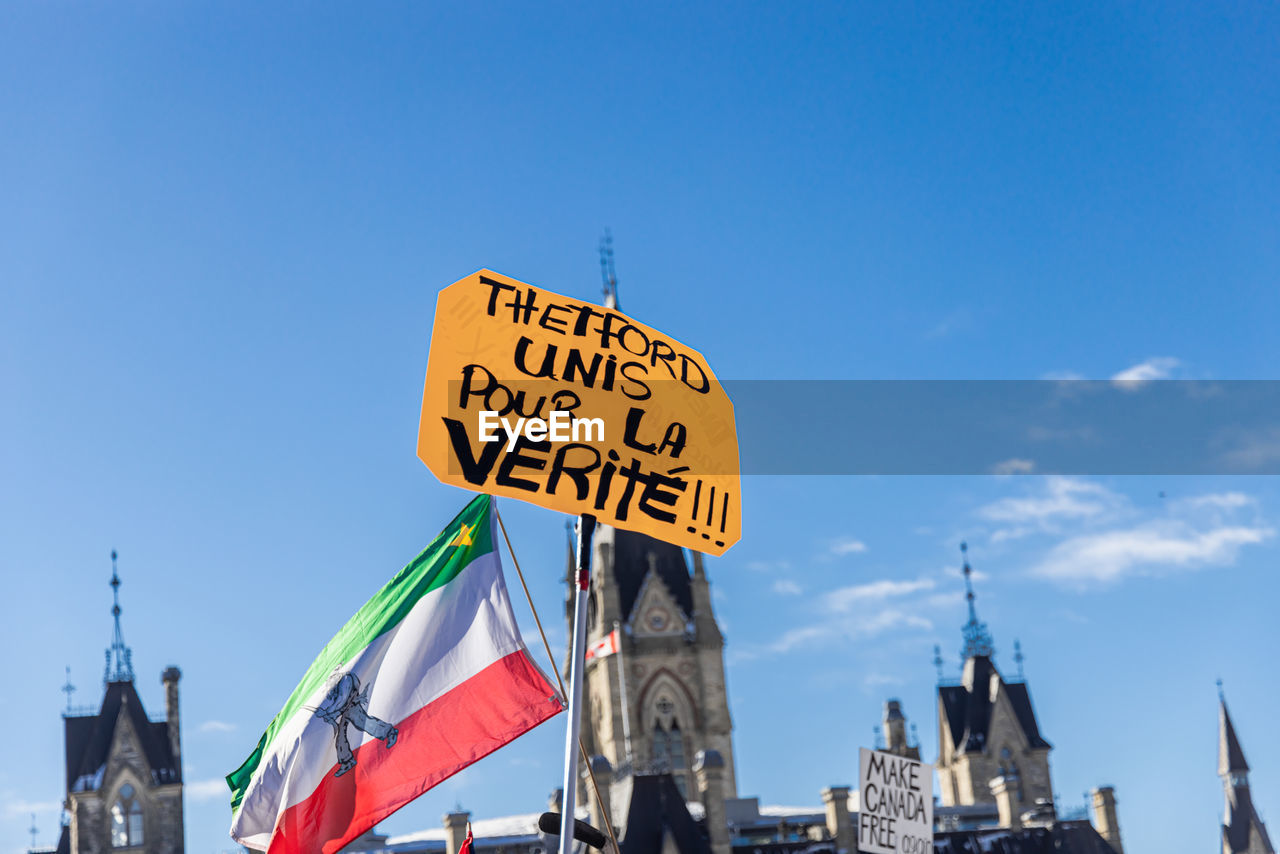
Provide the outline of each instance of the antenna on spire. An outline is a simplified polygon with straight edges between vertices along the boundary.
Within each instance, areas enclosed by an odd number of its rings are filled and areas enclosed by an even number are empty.
[[[72,695],[76,689],[70,680],[70,667],[66,665],[66,681],[60,690],[67,695],[67,714],[69,715],[72,710]]]
[[[1223,680],[1219,677],[1216,681],[1218,695],[1220,702],[1225,702],[1225,696],[1223,688]]]
[[[1025,681],[1023,666],[1024,657],[1021,648],[1019,640],[1015,639],[1014,644],[1014,659],[1016,663],[1018,671],[1018,679],[1021,681]]]
[[[993,640],[985,624],[978,620],[974,603],[975,597],[972,584],[972,572],[967,555],[967,543],[962,542],[960,546],[963,558],[963,572],[966,589],[966,598],[968,605],[969,619],[962,630],[964,642],[961,652],[962,661],[977,656],[991,657],[994,653]]]
[[[113,682],[133,681],[134,677],[131,660],[131,650],[124,644],[120,622],[121,608],[119,602],[119,588],[121,584],[116,567],[117,553],[113,548],[111,553],[112,567],[112,578],[109,583],[113,590],[113,606],[114,632],[112,645],[106,652],[106,667],[104,671],[104,683]]]
[[[940,645],[934,644],[934,657],[933,662],[937,672],[937,677],[939,684],[944,680],[943,671],[944,661],[941,655]]]
[[[615,309],[619,308],[617,293],[617,279],[614,264],[614,254],[612,237],[610,229],[606,228],[599,245],[600,260],[603,290],[603,303],[606,307]]]

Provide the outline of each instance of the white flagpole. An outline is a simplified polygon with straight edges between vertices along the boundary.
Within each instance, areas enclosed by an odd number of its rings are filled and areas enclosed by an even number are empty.
[[[576,792],[578,777],[579,745],[584,667],[587,601],[590,577],[590,563],[593,534],[596,523],[595,516],[584,514],[579,517],[576,592],[573,633],[571,643],[569,701],[566,739],[560,844],[559,854],[572,854],[573,833],[576,816]]]
[[[630,726],[630,710],[627,697],[625,667],[623,659],[623,649],[622,634],[619,621],[614,621],[614,631],[616,635],[617,653],[617,664],[619,673],[620,697],[626,761],[629,767],[632,763],[632,746]],[[633,768],[631,773],[635,773]]]

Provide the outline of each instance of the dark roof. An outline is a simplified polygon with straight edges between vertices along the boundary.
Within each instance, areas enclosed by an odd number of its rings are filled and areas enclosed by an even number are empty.
[[[1220,701],[1220,751],[1219,774],[1224,775],[1231,773],[1247,773],[1249,769],[1234,729],[1225,701]]]
[[[68,825],[63,825],[57,846],[55,850],[55,854],[70,854],[70,829]]]
[[[954,748],[960,753],[979,752],[985,749],[992,708],[988,687],[990,678],[996,671],[989,657],[976,655],[972,659],[974,692],[963,685],[945,685],[938,688],[939,696]],[[1030,747],[1047,749],[1052,747],[1040,734],[1027,688],[1024,683],[1005,683],[1001,680],[1018,722],[1026,737]]]
[[[1012,830],[995,828],[982,830],[936,833],[934,837],[934,854],[1116,854],[1113,848],[1102,838],[1088,821],[1064,821],[1045,827],[1034,827]]]
[[[614,529],[613,570],[620,599],[621,612],[624,620],[630,617],[650,565],[650,555],[654,556],[656,572],[686,616],[693,615],[692,591],[689,571],[682,548],[641,534],[620,529]]]
[[[1248,783],[1231,787],[1228,803],[1228,824],[1223,826],[1223,836],[1228,852],[1245,852],[1249,850],[1251,828],[1256,825],[1262,844],[1262,851],[1274,852],[1264,824],[1256,814],[1252,805]]]
[[[655,775],[636,775],[633,779],[631,797],[626,824],[626,835],[620,842],[621,854],[650,854],[661,851],[665,834],[669,832],[680,854],[710,854],[710,846],[702,830],[688,812],[684,799],[680,794],[670,773]]]
[[[148,719],[139,696],[131,681],[109,683],[98,715],[65,718],[66,772],[67,792],[72,791],[78,780],[85,777],[96,779],[95,787],[102,782],[96,776],[106,762],[122,707],[139,739],[141,750],[152,773],[152,782],[168,783],[181,781],[180,770],[173,756],[166,722],[153,722]]]

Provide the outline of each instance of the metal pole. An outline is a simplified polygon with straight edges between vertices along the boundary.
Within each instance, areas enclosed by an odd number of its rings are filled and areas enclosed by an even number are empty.
[[[623,647],[621,627],[619,621],[614,621],[614,630],[617,634],[617,664],[619,673],[620,697],[626,761],[628,766],[632,766],[632,746],[630,726],[630,709],[627,697],[625,667],[623,656]],[[634,767],[631,771],[634,775]]]
[[[576,792],[578,777],[579,744],[584,668],[587,601],[590,577],[590,560],[592,541],[596,520],[593,515],[582,514],[578,521],[577,586],[574,613],[574,627],[571,642],[569,701],[566,739],[560,845],[559,854],[572,854],[573,833],[576,814]]]

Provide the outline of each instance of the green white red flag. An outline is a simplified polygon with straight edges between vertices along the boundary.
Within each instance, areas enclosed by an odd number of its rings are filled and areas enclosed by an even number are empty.
[[[232,837],[241,844],[275,854],[332,854],[393,812],[452,775],[563,710],[564,700],[529,656],[515,622],[500,565],[491,496],[481,495],[471,502],[429,546],[356,613],[320,653],[245,763],[226,778],[232,793]]]

